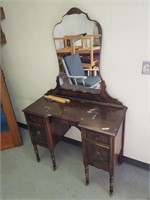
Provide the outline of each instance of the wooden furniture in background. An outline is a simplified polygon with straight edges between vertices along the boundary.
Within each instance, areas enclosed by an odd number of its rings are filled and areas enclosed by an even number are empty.
[[[81,58],[82,63],[85,68],[91,68],[95,66],[99,66],[99,58],[100,46],[98,45],[99,46],[94,46],[93,42],[95,37],[98,38],[101,36],[97,34],[98,35],[91,35],[79,36],[81,37],[77,36],[72,38],[72,44],[75,44],[75,41],[81,41],[81,46],[79,46],[73,45],[73,51],[75,54],[79,54]]]
[[[9,95],[9,94],[5,80],[5,79],[1,66],[0,67],[0,72],[1,90],[0,100],[1,106],[1,121],[0,140],[0,150],[3,150],[18,146],[23,144],[22,141],[22,140],[17,123]],[[5,44],[6,42],[5,34],[3,32],[1,27],[0,26],[1,32],[1,44]],[[4,7],[0,7],[0,20],[6,19],[5,18],[5,14],[3,8]]]
[[[99,66],[99,57],[100,47],[99,45],[95,46],[94,47],[93,42],[94,38],[98,38],[101,36],[98,34],[96,35],[70,35],[58,38],[54,38],[54,39],[56,46],[56,51],[58,56],[64,57],[71,54],[78,54],[80,55],[83,66],[83,67],[87,68],[91,68],[97,66]],[[60,43],[64,46],[61,48],[57,48],[59,42]]]
[[[2,69],[0,69],[1,88],[1,97],[0,102],[1,100],[1,105],[3,109],[6,118],[6,122],[8,125],[8,129],[4,130],[1,130],[0,135],[0,150],[8,149],[14,147],[22,145],[22,139],[19,130],[16,120],[15,116],[11,102],[8,91],[5,80],[4,75],[2,71]],[[2,126],[2,121],[1,124]],[[2,129],[2,127],[0,128]],[[2,110],[1,111],[2,113]]]

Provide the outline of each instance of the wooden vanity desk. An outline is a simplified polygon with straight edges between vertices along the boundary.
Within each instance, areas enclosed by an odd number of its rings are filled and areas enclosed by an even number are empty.
[[[88,101],[81,99],[70,98],[70,103],[49,102],[43,96],[28,107],[24,111],[34,149],[38,161],[40,160],[37,145],[45,146],[50,150],[53,166],[53,170],[56,170],[56,165],[54,149],[55,145],[60,141],[62,136],[64,136],[71,126],[77,127],[81,132],[82,139],[83,157],[83,161],[85,168],[85,174],[86,184],[90,183],[89,182],[89,174],[88,165],[92,165],[98,168],[108,171],[110,175],[110,194],[114,193],[113,192],[114,182],[114,172],[115,164],[117,160],[121,163],[123,158],[124,131],[126,108],[125,106],[105,103],[93,102]]]
[[[95,167],[109,172],[110,178],[110,185],[109,190],[111,195],[113,194],[114,186],[114,172],[116,161],[122,164],[123,160],[124,134],[125,132],[125,119],[127,107],[123,105],[120,101],[111,97],[107,92],[105,83],[99,71],[100,80],[98,89],[89,88],[77,84],[66,82],[65,73],[61,71],[62,69],[62,65],[60,55],[56,55],[58,56],[59,69],[60,73],[57,78],[57,84],[56,88],[49,91],[36,101],[23,110],[25,115],[31,139],[36,155],[37,161],[40,161],[37,145],[43,146],[49,149],[51,155],[53,170],[56,170],[55,149],[56,144],[59,142],[69,129],[73,126],[77,127],[81,133],[81,138],[83,157],[83,161],[85,169],[85,182],[87,186],[89,182],[89,170],[88,166],[91,165]],[[66,22],[68,23],[71,14],[71,20],[69,25],[74,23],[79,19],[78,35],[82,34],[84,29],[80,30],[82,21],[83,19],[83,26],[85,23],[85,28],[90,27],[94,27],[90,32],[87,28],[85,31],[86,34],[98,34],[94,32],[97,30],[100,36],[98,39],[93,37],[93,42],[100,47],[102,41],[102,30],[99,23],[89,18],[88,15],[77,8],[71,8],[63,17],[62,21],[54,26],[54,43],[57,38],[61,38],[64,36],[59,35],[64,28],[65,19],[67,18]],[[70,102],[50,101],[45,98],[45,95],[47,96],[52,95],[56,97],[69,99]],[[66,33],[64,35],[71,35],[72,33],[69,34],[70,26],[67,31],[68,24],[65,24]],[[98,55],[100,64],[100,53],[101,49],[99,47],[99,51]],[[61,82],[60,79],[60,74],[65,74],[61,76]],[[78,63],[74,62],[76,67]],[[77,22],[74,26],[77,27]],[[79,54],[83,59],[82,55]],[[56,51],[58,53],[57,48]],[[88,78],[88,76],[84,78]]]

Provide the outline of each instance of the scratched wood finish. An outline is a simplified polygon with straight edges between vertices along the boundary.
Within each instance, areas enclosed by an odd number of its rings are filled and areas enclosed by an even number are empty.
[[[33,114],[37,116],[47,117],[51,116],[57,118],[57,119],[61,119],[69,122],[75,126],[81,127],[85,127],[88,129],[95,131],[100,131],[106,133],[104,134],[116,135],[119,127],[120,127],[122,121],[122,117],[123,119],[127,108],[126,107],[120,108],[113,107],[102,105],[98,105],[90,103],[88,103],[85,101],[81,101],[73,100],[72,99],[70,103],[61,104],[61,103],[47,101],[44,97],[41,97],[40,99],[35,102],[30,106],[23,111]],[[109,130],[101,130],[106,127],[109,127]]]

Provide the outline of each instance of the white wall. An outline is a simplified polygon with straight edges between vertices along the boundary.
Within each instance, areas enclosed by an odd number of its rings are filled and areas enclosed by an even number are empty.
[[[150,140],[148,123],[149,111],[149,90],[150,76],[141,74],[142,66],[142,61],[150,61],[149,41],[150,29],[150,16],[148,16],[148,6],[150,6],[148,0],[138,1],[85,1],[78,0],[76,1],[34,1],[22,1],[6,0],[1,2],[5,11],[6,19],[1,23],[7,39],[7,44],[2,47],[2,64],[11,98],[18,122],[26,123],[24,117],[22,110],[23,109],[40,97],[50,89],[55,87],[56,83],[55,77],[58,75],[58,67],[54,45],[52,32],[55,24],[60,21],[62,16],[72,7],[77,7],[89,14],[90,18],[98,21],[101,25],[103,29],[103,39],[102,50],[101,71],[102,75],[107,85],[107,89],[110,95],[119,99],[128,107],[126,125],[125,148],[124,155],[150,164],[148,153],[150,150],[148,146]],[[80,134],[73,128],[71,133],[68,133],[68,137],[73,137],[80,141]]]

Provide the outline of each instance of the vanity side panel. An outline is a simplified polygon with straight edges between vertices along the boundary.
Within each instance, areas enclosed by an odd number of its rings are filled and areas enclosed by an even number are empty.
[[[115,163],[118,159],[118,157],[121,152],[122,148],[122,123],[115,138]]]

